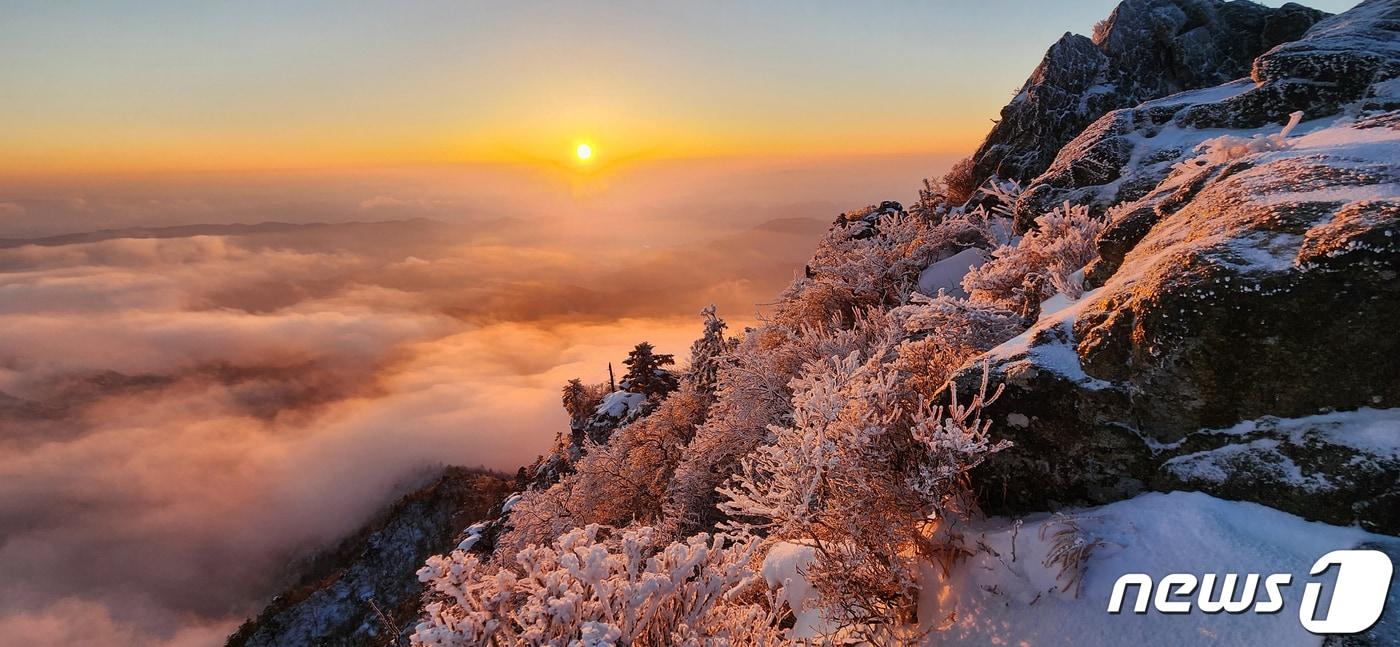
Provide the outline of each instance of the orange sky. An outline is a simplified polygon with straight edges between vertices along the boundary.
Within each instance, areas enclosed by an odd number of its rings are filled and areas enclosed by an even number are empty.
[[[444,3],[401,13],[388,4],[353,8],[312,2],[268,12],[252,6],[152,2],[134,7],[41,3],[10,9],[0,27],[0,142],[0,175],[212,170],[328,168],[483,162],[571,164],[575,145],[583,140],[595,147],[594,168],[626,161],[727,156],[814,156],[969,152],[1057,33],[1103,16],[1112,0],[1093,0],[1069,14],[1027,2],[1008,32],[1028,34],[1015,42],[987,40],[958,26],[994,24],[994,11],[964,6],[833,6],[816,13],[797,5],[708,4],[691,6]]]
[[[423,3],[406,12],[396,3],[347,4],[325,0],[270,6],[253,3],[196,3],[156,0],[142,3],[24,2],[6,8],[0,33],[0,175],[212,170],[305,169],[496,162],[568,164],[579,140],[594,145],[596,167],[625,161],[755,155],[789,157],[970,153],[1049,46],[1067,30],[1084,32],[1109,13],[1116,0],[887,3],[736,2],[563,4],[553,3]],[[1354,0],[1322,0],[1320,7],[1336,12]]]

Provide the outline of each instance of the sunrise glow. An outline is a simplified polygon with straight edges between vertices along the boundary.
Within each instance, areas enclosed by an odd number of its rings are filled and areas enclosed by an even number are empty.
[[[1399,644],[1393,562],[1400,553],[1400,364],[1400,282],[1400,46],[1400,0],[1064,0],[824,2],[177,2],[0,0],[0,608],[0,647],[374,645],[433,647],[592,645],[970,645]]]

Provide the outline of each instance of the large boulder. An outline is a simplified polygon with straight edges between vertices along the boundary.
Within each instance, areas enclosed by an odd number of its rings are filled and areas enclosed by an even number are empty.
[[[1187,90],[1213,86],[1249,75],[1254,58],[1278,44],[1296,39],[1326,14],[1291,3],[1273,9],[1249,2],[1225,2],[1218,0],[1126,0],[1106,20],[1095,27],[1093,39],[1067,33],[1049,49],[1038,67],[1001,114],[1001,118],[973,156],[975,181],[980,182],[993,175],[1026,183],[1050,166],[1060,148],[1106,112]]]

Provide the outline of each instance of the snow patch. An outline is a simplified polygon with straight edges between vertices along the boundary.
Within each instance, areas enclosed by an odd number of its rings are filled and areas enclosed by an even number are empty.
[[[1217,103],[1232,98],[1255,88],[1254,82],[1249,77],[1217,86],[1181,92],[1140,104],[1137,109],[1153,107],[1184,107],[1190,105]]]
[[[775,545],[769,552],[762,565],[761,574],[771,590],[781,587],[780,601],[788,604],[795,616],[795,623],[789,634],[789,639],[802,639],[813,638],[830,632],[833,628],[821,618],[818,591],[805,579],[804,572],[816,559],[816,549],[810,545],[786,542],[782,542]]]
[[[458,544],[457,549],[463,551],[470,551],[482,537],[482,535],[489,526],[487,522],[477,522],[468,527],[466,531],[466,537]]]
[[[1063,528],[1064,518],[1038,516],[1021,525],[1009,519],[994,519],[972,526],[968,538],[977,553],[957,565],[945,580],[938,565],[924,568],[919,615],[922,627],[932,629],[924,644],[1071,646],[1088,644],[1179,645],[1206,642],[1223,645],[1277,645],[1318,644],[1318,638],[1305,631],[1296,617],[1302,586],[1315,559],[1332,550],[1351,548],[1368,541],[1389,543],[1396,540],[1353,528],[1317,523],[1253,503],[1229,502],[1198,493],[1175,492],[1149,494],[1072,514],[1081,542],[1093,545],[1078,597],[1062,589],[1066,583],[1058,568],[1044,563],[1053,554],[1053,533]],[[1285,610],[1274,614],[1160,614],[1106,613],[1114,582],[1125,573],[1147,573],[1155,579],[1175,573],[1294,573],[1294,585],[1284,588]],[[1049,523],[1045,541],[1040,532]]]
[[[1041,303],[1041,312],[1038,321],[1043,321],[1052,317],[1057,313],[1074,303],[1077,300],[1062,293],[1056,293],[1055,295]]]
[[[1254,478],[1260,479],[1267,478],[1270,482],[1286,484],[1290,487],[1311,492],[1323,492],[1335,490],[1335,485],[1322,475],[1305,473],[1294,461],[1278,449],[1281,443],[1277,439],[1265,438],[1246,443],[1227,445],[1216,449],[1175,457],[1165,462],[1161,468],[1184,482],[1205,482],[1219,485],[1225,483],[1230,476],[1244,469]]]
[[[971,268],[981,266],[986,260],[986,252],[978,248],[969,248],[930,265],[919,273],[917,288],[922,295],[935,296],[942,290],[948,295],[965,298],[969,295],[961,286],[962,280]]]
[[[1286,437],[1292,444],[1303,445],[1314,441],[1346,447],[1359,452],[1382,458],[1400,459],[1400,408],[1382,409],[1362,408],[1354,411],[1331,412],[1296,418],[1283,418],[1268,416],[1242,422],[1228,428],[1200,430],[1199,434],[1220,434],[1242,436],[1263,432],[1268,432]],[[1180,442],[1170,446],[1179,446]]]
[[[1006,363],[1008,369],[1021,362],[1035,368],[1053,372],[1089,389],[1100,389],[1112,386],[1109,382],[1088,376],[1083,370],[1073,337],[1073,323],[1076,318],[1103,288],[1099,288],[1083,295],[1080,299],[1062,303],[1051,303],[1053,297],[1045,302],[1054,308],[1048,312],[1043,312],[1040,320],[1028,330],[988,351],[985,356],[988,361]]]
[[[594,413],[620,419],[626,417],[629,413],[638,409],[645,399],[645,394],[623,391],[616,391],[606,394]]]

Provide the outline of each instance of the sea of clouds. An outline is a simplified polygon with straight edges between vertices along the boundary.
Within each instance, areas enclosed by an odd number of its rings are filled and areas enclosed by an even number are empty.
[[[258,203],[237,191],[163,191],[16,200],[1,224],[0,290],[0,645],[217,644],[285,582],[289,564],[354,529],[378,508],[450,463],[513,471],[547,449],[565,424],[557,394],[569,377],[600,382],[631,346],[645,339],[682,359],[700,328],[698,309],[711,302],[739,329],[794,276],[844,196],[723,205],[704,197],[721,191],[672,181],[668,200],[643,196],[626,205],[602,205],[562,190],[555,203],[467,204],[437,185],[391,194],[382,183],[349,182]],[[349,213],[355,223],[229,226],[254,211],[278,212],[278,205],[319,205],[310,213]],[[15,235],[73,233],[83,221],[119,230],[43,240],[17,240]],[[740,190],[731,174],[714,181]]]

